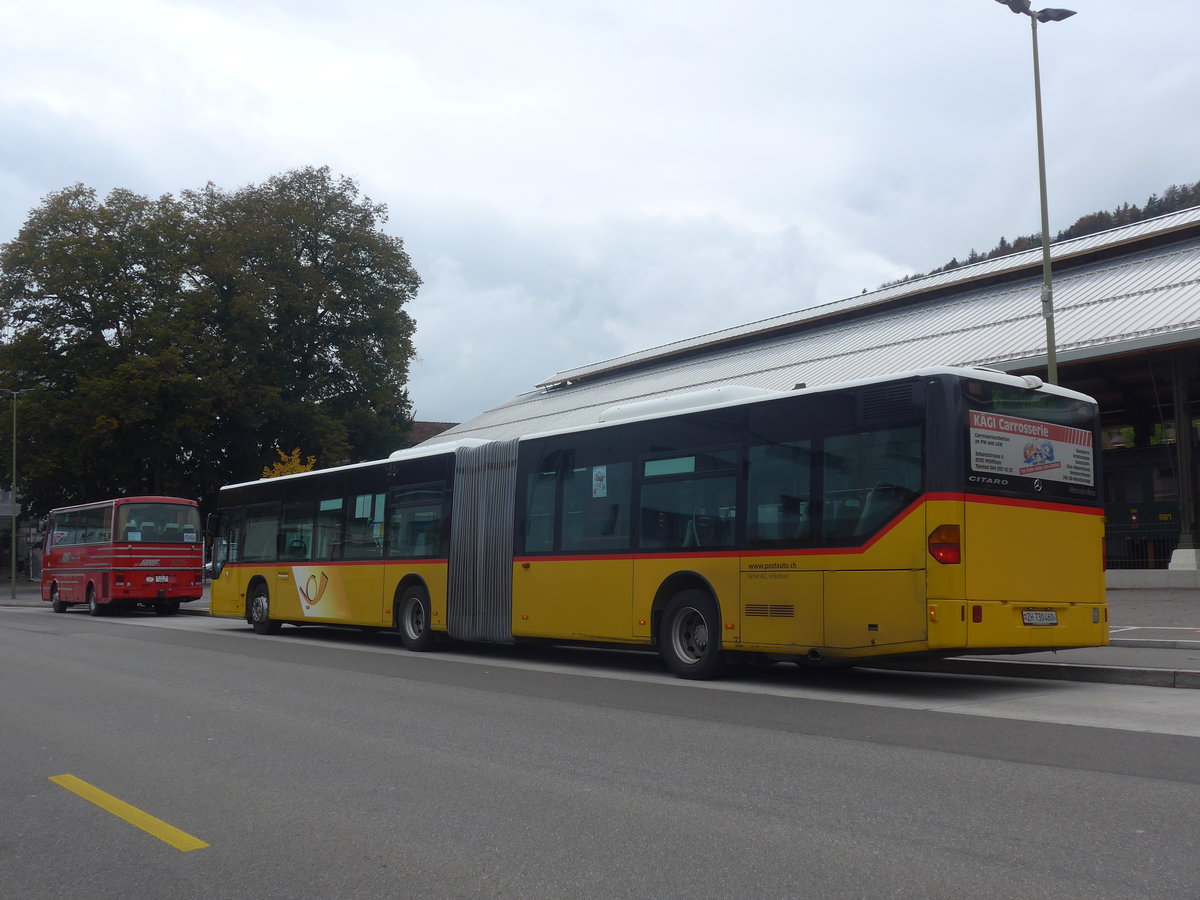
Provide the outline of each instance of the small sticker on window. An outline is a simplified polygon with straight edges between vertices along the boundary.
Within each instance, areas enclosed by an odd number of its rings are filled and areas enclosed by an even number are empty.
[[[592,471],[592,498],[607,498],[607,466],[595,466]]]

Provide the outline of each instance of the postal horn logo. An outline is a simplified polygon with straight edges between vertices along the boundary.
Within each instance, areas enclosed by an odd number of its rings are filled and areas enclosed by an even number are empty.
[[[311,574],[303,585],[297,585],[297,589],[306,608],[309,609],[319,603],[324,594],[329,582],[328,576],[322,571],[319,575]]]

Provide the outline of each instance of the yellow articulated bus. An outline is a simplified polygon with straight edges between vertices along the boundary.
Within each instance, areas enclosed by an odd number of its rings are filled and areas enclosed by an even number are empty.
[[[472,440],[399,452],[387,460],[225,487],[209,529],[214,542],[213,615],[244,618],[260,633],[276,633],[282,625],[329,624],[396,629],[409,650],[427,650],[439,640],[583,642],[656,648],[671,671],[684,678],[711,678],[737,654],[809,664],[862,662],[884,657],[1003,653],[1103,645],[1109,640],[1103,572],[1097,405],[1083,394],[990,370],[940,368],[825,387],[782,392],[730,387],[612,408],[584,427],[502,441]]]

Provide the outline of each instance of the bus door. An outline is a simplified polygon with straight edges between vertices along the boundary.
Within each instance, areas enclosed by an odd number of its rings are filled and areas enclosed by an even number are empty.
[[[815,511],[813,504],[812,440],[796,441],[750,445],[747,454],[747,540],[749,551],[740,561],[741,640],[744,644],[786,648],[807,648],[824,646],[823,572],[813,562],[813,556],[799,552],[814,545]]]
[[[569,466],[562,476],[562,505],[556,503],[559,484],[556,471],[533,472],[527,477],[524,534],[524,554],[513,567],[513,635],[627,641],[633,636],[633,563],[630,554],[630,504],[632,493],[632,465],[628,462],[605,465]],[[541,555],[554,551],[558,534],[559,554]]]
[[[919,499],[923,489],[923,428],[917,424],[897,424],[826,437],[823,446],[823,545],[839,552],[829,554],[824,582],[825,646],[838,649],[881,648],[927,640],[925,519]]]
[[[385,496],[383,492],[365,490],[345,497],[345,528],[339,554],[335,548],[334,555],[343,561],[338,570],[338,585],[326,582],[322,571],[313,570],[308,573],[300,592],[305,614],[309,616],[319,615],[366,625],[390,625],[392,593],[384,590],[383,566],[384,544]],[[330,506],[335,500],[322,501],[322,506]]]
[[[272,611],[290,609],[295,603],[295,592],[289,570],[279,562],[280,516],[280,503],[274,502],[246,508],[244,527],[241,532],[240,565],[226,569],[232,577],[234,591],[225,593],[231,606],[224,608],[220,614],[244,614],[246,593],[253,577],[260,576],[266,581]]]
[[[242,531],[245,520],[245,511],[241,509],[228,509],[216,515],[209,530],[212,541],[210,570],[211,584],[211,605],[214,610],[220,609],[222,614],[245,615],[244,586],[238,584],[236,569],[230,567],[240,561]]]

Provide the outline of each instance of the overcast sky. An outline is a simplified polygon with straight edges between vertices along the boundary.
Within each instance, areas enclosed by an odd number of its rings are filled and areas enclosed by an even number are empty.
[[[402,237],[425,284],[410,309],[419,330],[410,394],[418,419],[459,422],[515,396],[559,370],[845,297],[1039,228],[1030,21],[992,0],[377,0],[40,0],[0,0],[0,243],[15,236],[31,209],[49,193],[81,181],[103,194],[119,186],[153,197],[214,183],[231,190],[304,165],[328,165],[390,209],[387,231]],[[1197,0],[1074,0],[1077,17],[1039,27],[1052,232],[1082,215],[1200,179],[1200,63]]]

